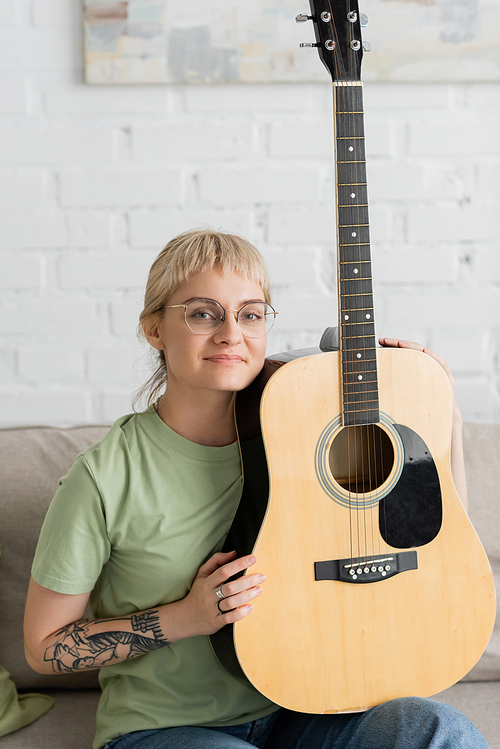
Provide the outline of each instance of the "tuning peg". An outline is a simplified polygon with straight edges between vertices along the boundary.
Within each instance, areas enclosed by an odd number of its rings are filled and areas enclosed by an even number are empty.
[[[313,19],[313,16],[305,14],[300,14],[295,17],[296,22],[305,22]]]
[[[360,16],[360,23],[361,27],[365,27],[367,26],[369,22],[369,18],[368,17],[365,13],[361,13]]]
[[[319,44],[321,43],[314,43],[308,42],[310,43],[300,43],[300,48],[310,47],[314,48],[322,46]]]
[[[362,46],[364,51],[367,52],[371,51],[371,45],[369,42],[365,41],[363,41]]]

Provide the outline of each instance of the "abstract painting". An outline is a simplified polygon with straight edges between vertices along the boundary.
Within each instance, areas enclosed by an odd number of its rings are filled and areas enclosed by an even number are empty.
[[[191,0],[187,3],[170,0],[84,0],[86,82],[93,84],[159,83],[296,82],[328,80],[327,75],[313,50],[299,48],[299,42],[315,41],[311,23],[295,24],[295,15],[309,12],[307,0]],[[369,16],[370,22],[363,35],[373,50],[364,56],[363,75],[364,80],[403,81],[445,81],[500,80],[500,3],[496,0],[359,0],[360,9]]]

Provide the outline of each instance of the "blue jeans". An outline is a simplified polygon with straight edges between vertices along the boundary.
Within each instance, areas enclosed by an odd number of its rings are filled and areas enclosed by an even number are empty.
[[[281,709],[270,715],[253,722],[216,729],[191,726],[140,731],[127,734],[107,744],[104,749],[243,749],[249,745],[265,749],[488,749],[486,742],[480,733],[467,718],[449,705],[415,697],[393,700],[362,713],[331,715],[310,715]]]

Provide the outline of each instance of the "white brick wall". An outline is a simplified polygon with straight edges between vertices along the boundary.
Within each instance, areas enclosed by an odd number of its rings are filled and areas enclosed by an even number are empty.
[[[107,422],[130,410],[131,393],[147,376],[148,352],[134,339],[144,281],[153,258],[172,235],[203,224],[244,234],[264,251],[273,277],[279,321],[271,336],[269,351],[316,345],[323,328],[336,323],[332,157],[331,88],[325,76],[325,84],[275,85],[89,87],[83,81],[80,13],[78,0],[12,0],[0,4],[0,424]],[[447,356],[454,370],[458,395],[466,420],[500,421],[500,188],[500,84],[402,84],[366,84],[365,94],[368,170],[378,333],[417,339]],[[297,298],[306,314],[298,313]]]

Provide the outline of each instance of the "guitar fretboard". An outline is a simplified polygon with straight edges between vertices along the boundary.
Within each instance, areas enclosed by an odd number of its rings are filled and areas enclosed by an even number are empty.
[[[341,345],[343,405],[343,422],[345,426],[375,423],[379,422],[379,406],[370,247],[362,85],[334,86],[334,101],[338,226],[339,325]]]

